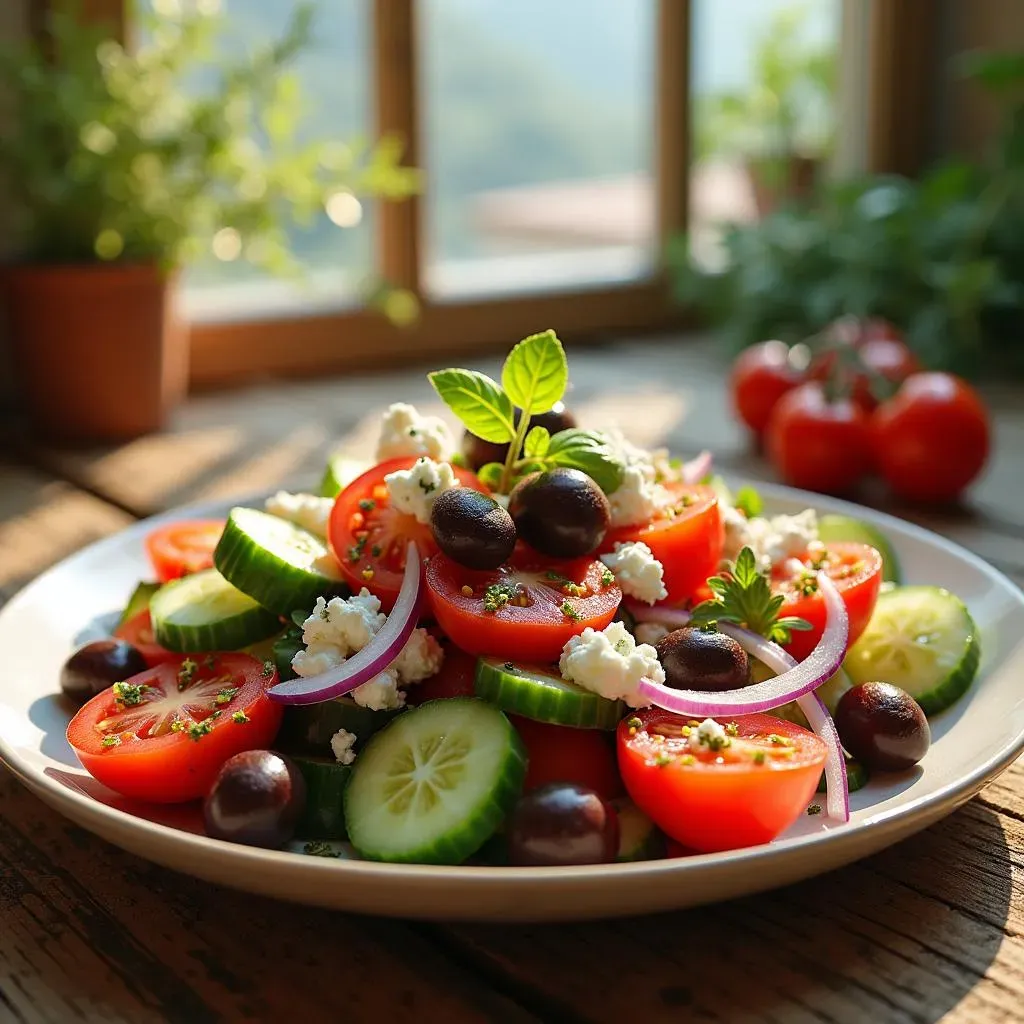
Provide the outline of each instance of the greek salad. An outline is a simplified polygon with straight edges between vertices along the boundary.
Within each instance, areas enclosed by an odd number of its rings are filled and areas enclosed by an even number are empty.
[[[928,719],[964,695],[979,668],[979,636],[968,610],[956,596],[939,587],[901,585],[898,558],[874,525],[836,514],[767,515],[754,488],[729,491],[705,452],[688,462],[638,448],[615,431],[582,429],[563,403],[569,371],[561,342],[549,331],[522,340],[507,356],[500,379],[454,367],[429,374],[430,383],[466,429],[459,443],[443,420],[397,402],[383,416],[375,465],[358,467],[339,459],[328,465],[319,494],[277,493],[261,507],[234,507],[225,520],[182,521],[156,527],[145,540],[154,579],[138,583],[112,636],[75,651],[62,670],[61,689],[79,705],[66,734],[86,770],[111,790],[145,802],[198,802],[210,837],[252,845],[391,862],[448,864],[577,865],[715,852],[771,842],[806,814],[846,821],[850,794],[876,773],[906,771],[922,759],[931,743]]]

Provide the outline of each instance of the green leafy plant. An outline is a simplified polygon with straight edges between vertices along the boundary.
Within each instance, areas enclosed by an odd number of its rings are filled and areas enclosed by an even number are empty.
[[[282,36],[249,56],[224,58],[217,47],[224,26],[219,16],[203,14],[211,5],[196,4],[187,14],[156,16],[136,9],[133,22],[143,43],[126,49],[101,28],[85,26],[70,3],[56,6],[48,19],[47,43],[0,50],[0,114],[8,129],[0,138],[0,179],[10,198],[24,260],[39,263],[149,262],[174,268],[214,253],[225,259],[241,258],[274,271],[295,271],[299,266],[290,253],[287,228],[309,224],[348,197],[371,196],[400,201],[418,189],[419,173],[401,165],[402,141],[388,137],[377,143],[303,140],[303,106],[298,81],[288,67],[312,38],[312,8],[298,6]]]
[[[568,384],[568,366],[564,350],[554,331],[550,330],[526,337],[512,349],[503,366],[501,385],[481,372],[455,368],[432,372],[427,377],[441,398],[470,431],[487,441],[510,445],[505,464],[489,463],[480,468],[479,479],[499,493],[508,493],[518,478],[533,471],[561,466],[578,469],[588,474],[608,494],[621,486],[625,468],[620,457],[602,434],[573,428],[552,435],[540,425],[530,430],[531,417],[549,411],[562,399]],[[515,409],[521,409],[517,423]]]
[[[712,267],[695,261],[688,238],[675,239],[669,251],[678,299],[699,308],[733,351],[766,338],[811,342],[839,316],[884,317],[906,331],[909,343],[927,365],[971,375],[995,366],[1024,370],[1024,216],[1024,54],[972,54],[960,59],[960,69],[1000,98],[1005,125],[989,159],[979,166],[949,158],[915,181],[893,176],[877,176],[827,186],[809,203],[791,205],[750,226],[728,226],[723,233],[721,263]]]

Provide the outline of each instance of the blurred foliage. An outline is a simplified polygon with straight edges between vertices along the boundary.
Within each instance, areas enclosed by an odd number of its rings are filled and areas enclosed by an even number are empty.
[[[49,17],[45,42],[0,50],[0,96],[10,109],[0,113],[12,129],[0,137],[0,177],[16,215],[22,259],[35,263],[150,262],[176,268],[214,252],[224,259],[240,258],[278,273],[298,270],[286,233],[291,224],[308,225],[348,195],[403,200],[418,189],[419,172],[401,165],[401,140],[308,140],[302,136],[307,111],[291,64],[311,41],[312,7],[300,5],[279,39],[248,54],[224,57],[217,45],[223,26],[215,4],[196,2],[183,12],[177,3],[157,15],[136,8],[132,18],[145,42],[133,50],[125,49],[101,28],[82,25],[73,3],[58,3]]]
[[[842,314],[885,317],[907,332],[908,342],[927,365],[971,375],[998,368],[1024,372],[1024,53],[962,55],[958,68],[1000,100],[1004,125],[988,160],[979,166],[950,158],[916,181],[883,175],[827,186],[810,203],[790,205],[754,225],[725,228],[721,266],[711,268],[695,263],[688,237],[674,239],[669,252],[678,300],[698,307],[718,329],[732,351],[771,337],[792,342],[811,339]]]

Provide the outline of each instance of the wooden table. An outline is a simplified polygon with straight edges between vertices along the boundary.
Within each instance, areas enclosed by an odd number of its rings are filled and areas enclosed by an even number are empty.
[[[0,1021],[160,1021],[268,1020],[623,1021],[994,1022],[1024,1020],[1024,765],[1019,762],[963,809],[917,837],[846,869],[775,893],[683,913],[577,926],[442,926],[361,919],[284,904],[207,885],[141,861],[67,823],[0,772]],[[235,393],[194,398],[171,433],[111,449],[77,454],[11,442],[0,468],[0,602],[47,565],[134,519],[183,502],[273,487],[315,485],[326,454],[340,442],[355,455],[369,450],[379,409],[399,398],[427,404],[431,395],[418,368],[396,376],[282,385],[265,382]],[[721,365],[707,345],[681,341],[612,345],[571,354],[574,407],[592,424],[620,420],[640,443],[666,442],[686,453],[708,446],[726,470],[766,475],[725,412]],[[1024,406],[1019,389],[990,393],[996,414],[997,454],[965,510],[905,514],[969,546],[1019,581],[1024,580]]]

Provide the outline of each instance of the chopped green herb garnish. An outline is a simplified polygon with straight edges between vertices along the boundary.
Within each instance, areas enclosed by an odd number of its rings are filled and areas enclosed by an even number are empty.
[[[763,502],[760,495],[753,487],[743,486],[736,493],[733,504],[740,511],[749,519],[760,516],[763,511]]]
[[[778,734],[770,734],[765,738],[774,745],[781,746],[791,746],[791,741],[787,738]]]
[[[818,582],[815,572],[806,569],[799,577],[795,585],[797,590],[804,596],[810,596],[814,594],[818,591]]]
[[[639,729],[642,725],[642,721],[639,717],[635,716],[631,716],[627,721],[627,727],[632,728]]]
[[[376,507],[376,502],[372,499],[361,499],[358,503],[359,509],[364,512],[368,512],[373,511]]]
[[[329,843],[321,840],[314,840],[306,843],[303,848],[303,852],[308,855],[332,858],[340,858],[341,854],[333,850]]]
[[[502,582],[488,585],[483,594],[483,607],[485,611],[495,612],[509,603],[519,592],[519,585],[512,583]]]
[[[269,678],[273,676],[276,670],[276,666],[273,660],[266,659],[263,664],[262,674],[264,678]]]
[[[213,672],[216,668],[216,659],[214,655],[210,654],[204,660],[204,667]]]
[[[572,606],[568,600],[564,600],[560,608],[563,615],[575,622],[582,621],[582,615]]]
[[[718,620],[741,625],[773,641],[784,644],[791,640],[791,632],[811,630],[811,624],[804,619],[790,616],[779,618],[779,612],[785,599],[783,594],[773,595],[767,578],[759,571],[753,551],[748,547],[744,547],[729,572],[710,577],[707,582],[715,597],[698,605],[692,612],[691,625],[700,626]]]
[[[613,585],[615,581],[614,575],[609,568],[605,568],[602,573],[601,582],[604,587],[608,587]]]
[[[354,563],[359,561],[363,554],[367,543],[367,534],[358,539],[356,544],[348,548],[348,557],[349,561]],[[328,616],[324,615],[325,619]]]
[[[215,721],[220,716],[221,712],[215,710],[209,717],[200,722],[191,722],[183,726],[180,731],[184,731],[191,740],[198,742],[213,730]]]
[[[242,709],[233,713],[231,717],[233,722],[236,724],[248,724],[251,720],[247,714]]]
[[[736,722],[731,722],[725,725],[725,731],[728,736],[733,737],[737,736],[739,732],[739,728]]]
[[[695,764],[697,759],[694,755],[690,754],[686,754],[679,758],[680,763],[686,766],[691,766]]]
[[[761,765],[765,763],[766,759],[766,755],[765,751],[761,750],[756,750],[753,755],[753,762],[756,764]]]
[[[816,804],[811,804],[807,809],[807,814],[811,816],[817,815],[821,813],[822,809],[820,805]]]
[[[371,548],[371,555],[375,558],[380,557],[383,551],[382,547],[378,544],[374,544]]]
[[[517,666],[513,663],[509,661],[506,661],[503,666],[506,671],[513,672],[517,671]]]
[[[661,750],[656,756],[655,761],[656,766],[660,767],[664,767],[671,763],[673,759],[671,755]]]
[[[200,666],[190,658],[185,658],[182,662],[177,673],[178,687],[179,691],[184,689],[193,682],[195,676]]]
[[[124,707],[135,706],[142,702],[142,695],[149,687],[145,684],[133,684],[126,682],[115,682],[112,688],[116,703]]]
[[[121,738],[117,735],[108,735],[103,737],[101,744],[104,748],[111,748],[121,744]]]
[[[422,479],[418,479],[418,486],[423,490],[425,494],[430,494],[435,490],[437,485],[434,482]]]
[[[238,687],[226,687],[221,689],[214,701],[215,705],[222,706],[230,702],[238,692]]]

